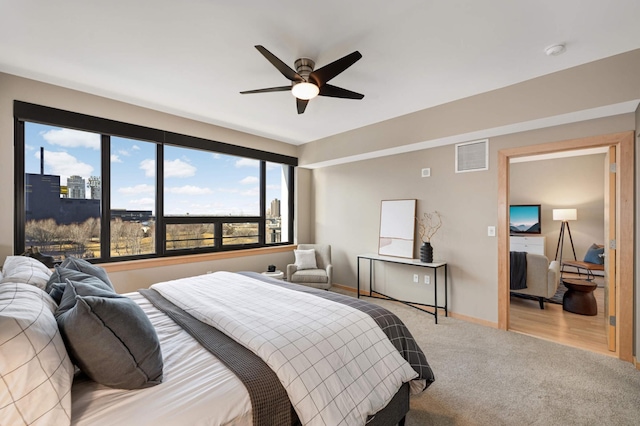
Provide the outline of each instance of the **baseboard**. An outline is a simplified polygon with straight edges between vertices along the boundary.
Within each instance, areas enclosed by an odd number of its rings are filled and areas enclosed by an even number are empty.
[[[449,310],[449,317],[459,319],[464,321],[481,325],[493,328],[498,328],[498,323],[472,317],[456,313]],[[333,284],[331,285],[341,289],[355,293],[357,292],[357,289],[353,287],[339,284]],[[360,289],[360,295],[368,296],[369,294],[368,290],[364,290]],[[439,310],[439,314],[444,314],[444,310]]]
[[[636,357],[635,355],[633,358],[633,363],[638,371],[639,369],[640,371],[640,363]]]
[[[345,285],[333,283],[332,285],[333,287],[337,287],[343,290],[348,291],[355,293],[357,292],[357,289],[353,287]],[[369,292],[362,289],[360,291],[360,295],[368,295]]]
[[[468,316],[450,311],[449,312],[449,316],[458,319],[468,322],[477,324],[493,328],[498,328],[498,323],[473,317]]]

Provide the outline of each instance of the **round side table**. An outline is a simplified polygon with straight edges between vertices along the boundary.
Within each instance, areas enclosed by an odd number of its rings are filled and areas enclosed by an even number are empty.
[[[584,315],[594,316],[597,315],[597,304],[593,293],[597,286],[594,282],[582,279],[563,279],[563,283],[569,290],[563,295],[563,309],[569,312]]]
[[[281,271],[277,270],[273,272],[262,272],[263,275],[276,279],[284,279],[284,273]]]

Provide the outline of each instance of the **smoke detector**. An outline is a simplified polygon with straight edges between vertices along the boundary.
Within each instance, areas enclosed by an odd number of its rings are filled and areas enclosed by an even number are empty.
[[[557,44],[548,47],[544,50],[546,55],[549,56],[556,56],[561,54],[565,52],[566,48],[565,44]]]

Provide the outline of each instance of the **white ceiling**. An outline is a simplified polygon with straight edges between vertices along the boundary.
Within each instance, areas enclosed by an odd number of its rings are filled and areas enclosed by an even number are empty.
[[[266,1],[174,0],[48,1],[0,0],[0,71],[31,78],[290,143],[301,144],[606,57],[640,48],[640,0],[545,0],[527,1],[505,0],[382,0]],[[289,82],[253,47],[260,43],[290,66],[300,56],[316,60],[316,69],[358,49],[364,57],[330,83],[366,95],[362,101],[319,97],[310,102],[305,113],[298,116],[292,94],[284,92],[240,96],[239,91],[285,85]],[[543,53],[546,46],[566,42],[567,52],[554,58]]]

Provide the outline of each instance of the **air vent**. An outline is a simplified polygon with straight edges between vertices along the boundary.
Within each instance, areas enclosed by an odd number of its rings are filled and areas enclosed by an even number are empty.
[[[477,171],[488,170],[488,139],[457,144],[455,146],[455,153],[456,173]]]

